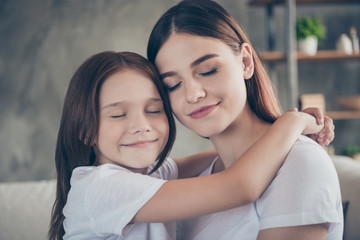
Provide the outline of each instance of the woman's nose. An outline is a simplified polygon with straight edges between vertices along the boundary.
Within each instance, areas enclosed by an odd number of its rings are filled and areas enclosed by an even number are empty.
[[[148,118],[147,117],[145,113],[141,113],[143,114],[138,114],[130,119],[128,120],[130,121],[129,128],[128,130],[130,134],[142,133],[150,131],[152,128]]]
[[[206,92],[202,85],[199,81],[194,79],[189,79],[191,80],[185,81],[185,97],[187,102],[190,103],[195,103],[199,101],[205,97],[206,96]]]

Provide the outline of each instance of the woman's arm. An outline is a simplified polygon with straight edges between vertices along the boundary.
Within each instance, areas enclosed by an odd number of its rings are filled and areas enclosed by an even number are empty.
[[[307,134],[321,131],[322,125],[317,125],[315,118],[305,113],[297,112],[288,112],[279,118],[265,135],[255,144],[250,148],[230,167],[222,172],[207,176],[185,179],[174,180],[164,183],[158,191],[139,211],[133,219],[134,222],[163,222],[184,219],[198,216],[225,210],[250,203],[255,200],[265,189],[271,181],[282,164],[284,159],[294,143],[301,133]]]
[[[178,169],[178,173],[179,171],[178,177],[179,179],[184,178],[194,177],[197,176],[207,168],[208,168],[218,155],[215,149],[211,149],[206,151],[185,157],[181,158],[176,158],[172,159],[176,162]]]

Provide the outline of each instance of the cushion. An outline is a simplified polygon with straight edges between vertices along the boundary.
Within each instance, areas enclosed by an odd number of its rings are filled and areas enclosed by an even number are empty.
[[[49,228],[50,219],[52,206],[55,200],[56,180],[46,180],[44,181],[23,182],[7,183],[0,183],[0,239],[13,240],[25,239],[30,240],[38,240],[47,239],[47,232]]]

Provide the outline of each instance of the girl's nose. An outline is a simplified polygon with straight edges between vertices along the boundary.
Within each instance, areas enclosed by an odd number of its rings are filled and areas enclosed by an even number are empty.
[[[205,97],[206,96],[206,92],[201,83],[198,81],[194,79],[190,79],[189,81],[185,81],[185,97],[187,102],[190,103],[195,103],[199,101]]]
[[[128,130],[130,134],[142,133],[150,131],[152,128],[150,123],[145,113],[141,113],[143,114],[138,114],[130,119],[129,129]]]

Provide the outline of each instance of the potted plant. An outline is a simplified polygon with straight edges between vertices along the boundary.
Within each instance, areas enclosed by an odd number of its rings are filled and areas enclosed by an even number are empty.
[[[354,159],[358,161],[360,161],[360,147],[358,146],[348,146],[343,149],[342,154],[353,158]]]
[[[298,49],[303,52],[304,52],[309,55],[315,55],[317,51],[318,43],[318,41],[324,38],[325,38],[325,28],[323,24],[322,23],[320,18],[314,18],[307,16],[303,16],[305,17],[298,17],[296,23],[296,35],[298,42]]]

